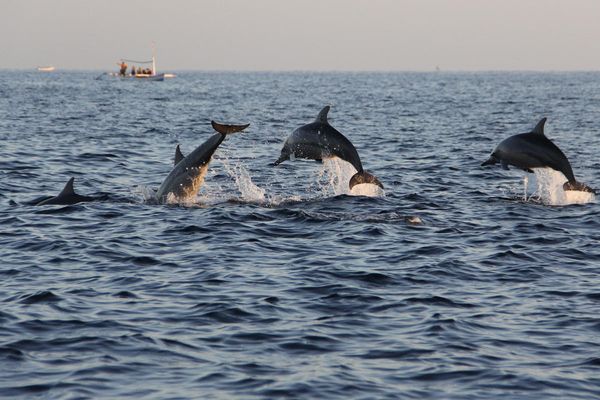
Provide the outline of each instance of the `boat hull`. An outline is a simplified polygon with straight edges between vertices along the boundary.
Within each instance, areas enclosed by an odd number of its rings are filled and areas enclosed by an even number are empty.
[[[158,81],[162,81],[166,78],[164,73],[153,75],[144,74],[132,75],[121,75],[117,73],[110,73],[109,75],[111,76],[118,77],[122,79],[135,79],[139,80]]]

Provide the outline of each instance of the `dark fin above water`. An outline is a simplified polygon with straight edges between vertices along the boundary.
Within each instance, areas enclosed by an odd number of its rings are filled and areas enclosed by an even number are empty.
[[[181,151],[180,149],[180,145],[178,144],[175,151],[174,164],[175,165],[176,165],[185,157]]]
[[[59,194],[58,197],[75,195],[74,186],[74,177],[71,177],[63,189]]]
[[[544,126],[547,119],[545,117],[541,119],[532,131],[532,133],[537,134],[544,136]]]
[[[379,181],[377,177],[366,171],[361,171],[352,176],[350,180],[349,185],[350,191],[355,186],[359,184],[369,183],[370,184],[374,184],[378,186],[383,189],[384,188],[383,184]]]
[[[71,177],[64,187],[62,191],[58,195],[54,197],[48,197],[41,201],[34,205],[40,206],[42,205],[65,204],[73,204],[73,201],[71,200],[77,196],[74,190],[74,177]]]
[[[563,189],[566,191],[581,191],[596,194],[596,191],[583,183],[575,181],[571,181],[573,182],[565,182],[563,185]]]
[[[240,125],[233,125],[221,124],[211,120],[211,124],[214,130],[224,135],[233,133],[240,132],[247,128],[250,124]]]
[[[319,113],[315,121],[315,122],[326,123],[328,124],[328,113],[330,110],[330,106],[328,105],[329,106],[325,106]]]

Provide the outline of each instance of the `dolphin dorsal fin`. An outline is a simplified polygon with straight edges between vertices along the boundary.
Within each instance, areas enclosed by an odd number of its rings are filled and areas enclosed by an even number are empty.
[[[327,118],[330,108],[329,104],[328,106],[325,106],[319,113],[315,121],[316,122],[324,123],[328,123],[328,119]]]
[[[73,195],[75,194],[74,187],[74,177],[71,177],[69,181],[68,181],[63,189],[60,193],[59,196],[66,196]]]
[[[178,144],[175,151],[174,164],[175,165],[176,165],[185,157],[181,151],[180,149],[180,145]]]
[[[532,131],[532,133],[544,136],[544,126],[547,119],[546,117],[545,117],[541,119]]]

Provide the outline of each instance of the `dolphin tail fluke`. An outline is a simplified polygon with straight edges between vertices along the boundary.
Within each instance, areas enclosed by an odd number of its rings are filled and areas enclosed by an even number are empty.
[[[350,180],[349,185],[350,191],[356,185],[365,183],[374,184],[378,186],[383,189],[383,184],[379,181],[377,177],[368,172],[363,170],[364,171],[357,172]]]
[[[233,125],[221,124],[211,120],[211,124],[214,130],[221,134],[225,135],[242,131],[250,125],[251,124],[239,125]]]
[[[596,191],[585,184],[580,182],[574,181],[569,182],[569,181],[564,183],[563,188],[566,191],[581,191],[596,194]]]

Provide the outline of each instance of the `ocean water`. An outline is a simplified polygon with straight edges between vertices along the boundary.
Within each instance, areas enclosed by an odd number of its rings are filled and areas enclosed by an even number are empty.
[[[599,189],[600,107],[600,73],[184,73],[163,82],[122,81],[89,72],[32,73],[0,70],[0,397],[31,399],[135,398],[140,399],[508,399],[598,399],[600,395],[600,208],[594,196],[572,198],[560,190],[562,176],[544,170],[528,176],[522,171],[479,166],[506,136],[529,131],[541,117],[547,117],[546,134],[568,155],[578,180]],[[367,184],[348,192],[347,183],[354,170],[346,162],[294,160],[272,168],[286,137],[297,127],[313,120],[324,105],[330,105],[330,122],[354,143],[365,167],[385,184],[383,192]],[[177,143],[186,155],[211,135],[210,119],[228,123],[251,123],[246,132],[229,136],[216,153],[196,201],[161,205],[146,201],[170,171]],[[64,206],[31,206],[32,199],[57,194],[72,175],[77,193],[106,196],[104,201]]]

